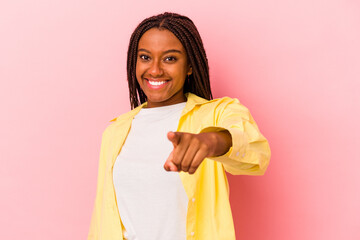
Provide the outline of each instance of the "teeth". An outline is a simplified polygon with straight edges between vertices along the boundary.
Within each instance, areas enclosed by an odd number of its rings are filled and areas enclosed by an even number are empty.
[[[156,85],[156,86],[164,84],[166,81],[159,81],[161,82],[157,81],[150,81],[148,82],[152,85]]]

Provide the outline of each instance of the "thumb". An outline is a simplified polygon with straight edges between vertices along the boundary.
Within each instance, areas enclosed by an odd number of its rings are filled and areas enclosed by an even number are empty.
[[[164,169],[167,171],[178,171],[178,170],[175,164],[172,162],[173,158],[173,151],[172,151],[166,161],[164,165]]]
[[[173,146],[175,147],[179,144],[181,136],[181,133],[179,132],[175,132],[169,131],[167,134],[168,139],[172,142]]]

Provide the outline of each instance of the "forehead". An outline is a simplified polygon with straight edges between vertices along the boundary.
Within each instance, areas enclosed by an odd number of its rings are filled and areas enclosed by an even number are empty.
[[[152,28],[144,33],[140,39],[138,45],[138,49],[143,48],[148,50],[159,51],[165,51],[171,49],[184,50],[183,46],[180,41],[173,33],[166,29],[164,29]]]

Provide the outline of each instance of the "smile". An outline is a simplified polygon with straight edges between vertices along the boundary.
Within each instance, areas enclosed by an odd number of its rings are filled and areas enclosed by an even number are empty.
[[[159,89],[165,86],[170,81],[156,81],[145,79],[147,83],[147,86],[152,89]]]
[[[149,79],[149,83],[152,85],[158,86],[163,84],[167,81],[159,81],[161,82],[151,81]]]

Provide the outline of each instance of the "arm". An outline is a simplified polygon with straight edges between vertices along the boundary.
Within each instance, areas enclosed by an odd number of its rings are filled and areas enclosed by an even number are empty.
[[[222,163],[226,171],[234,175],[242,174],[247,175],[263,175],[269,163],[270,155],[270,149],[267,141],[260,133],[257,126],[247,108],[240,104],[237,99],[223,98],[221,103],[213,109],[216,121],[213,126],[206,127],[197,134],[182,132],[168,132],[168,138],[173,144],[174,148],[164,166],[165,170],[170,171],[183,171],[193,174],[204,159],[207,158]]]
[[[215,126],[202,129],[200,133],[209,132],[217,132],[226,130],[230,133],[232,141],[232,145],[228,151],[224,154],[219,156],[208,157],[208,159],[214,160],[222,163],[226,171],[234,175],[263,175],[265,172],[268,166],[271,154],[269,145],[267,140],[260,132],[255,122],[248,109],[244,106],[236,99],[233,99],[225,105],[221,107],[221,111],[218,115],[218,120]]]
[[[229,132],[225,130],[226,131],[211,132],[195,134],[184,132],[168,132],[168,139],[173,143],[174,149],[167,160],[164,165],[164,169],[168,171],[181,171],[188,172],[191,174],[195,173],[195,172],[203,160],[207,157],[214,156],[218,156],[222,155],[228,151],[231,146],[231,136]]]
[[[105,174],[106,160],[105,162],[106,156],[106,152],[104,148],[106,144],[106,142],[105,131],[102,137],[102,140],[100,154],[100,158],[98,170],[97,188],[95,201],[92,213],[91,221],[87,239],[90,240],[97,240],[99,237],[99,229],[101,213],[101,208],[103,203],[104,185]]]

